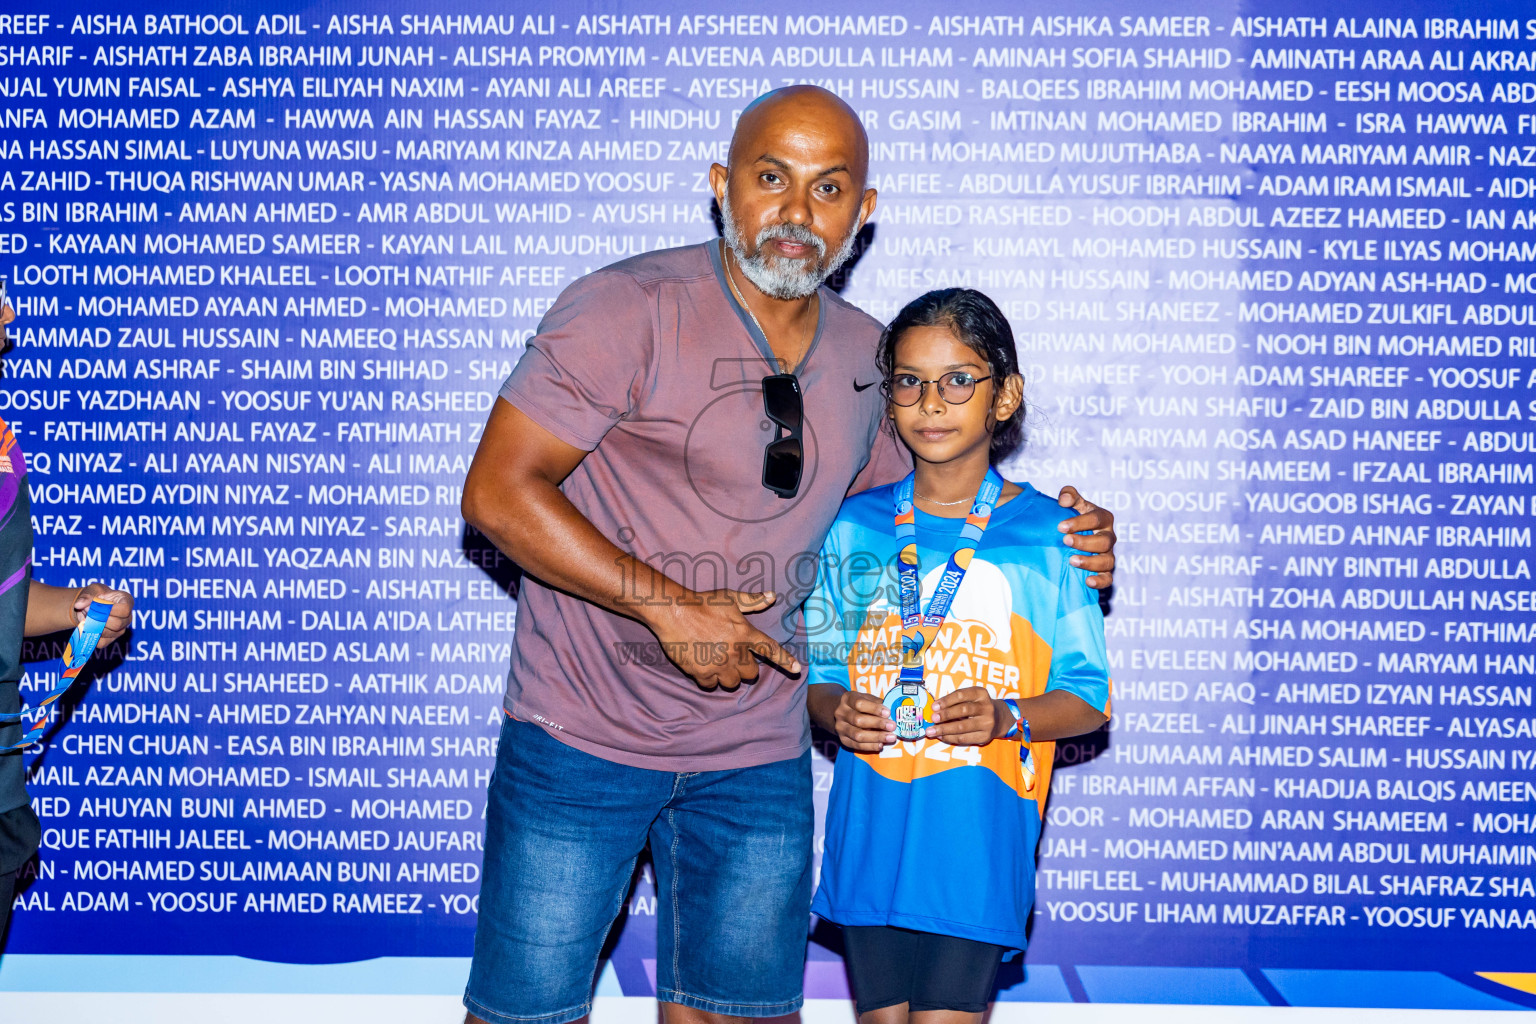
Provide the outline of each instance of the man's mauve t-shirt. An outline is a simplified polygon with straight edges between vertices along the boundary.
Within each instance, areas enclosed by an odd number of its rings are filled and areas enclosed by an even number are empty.
[[[557,298],[500,395],[561,440],[590,452],[561,487],[570,502],[613,542],[693,590],[776,591],[778,603],[748,620],[780,643],[794,638],[798,607],[816,581],[817,553],[845,495],[865,465],[859,488],[887,482],[905,473],[908,461],[880,427],[885,409],[874,358],[882,325],[823,287],[814,339],[796,371],[803,397],[805,463],[797,497],[782,499],[761,484],[764,449],[777,432],[764,413],[762,378],[779,371],[767,342],[727,288],[718,242],[632,257],[575,281]],[[519,720],[537,723],[573,747],[622,764],[671,771],[720,770],[796,757],[810,745],[802,682],[763,663],[757,683],[706,693],[665,658],[654,635],[638,622],[525,578],[521,590],[504,708]],[[627,599],[646,597],[628,581]]]

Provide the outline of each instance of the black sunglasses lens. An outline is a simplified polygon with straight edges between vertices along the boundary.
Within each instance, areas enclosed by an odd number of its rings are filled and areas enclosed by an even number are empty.
[[[802,428],[803,410],[798,383],[792,375],[782,374],[762,378],[765,414],[777,424],[791,431],[798,431]]]
[[[784,496],[793,496],[799,485],[803,463],[803,451],[800,439],[787,437],[771,443],[765,449],[763,476],[764,486]]]
[[[789,433],[768,443],[764,450],[763,485],[786,499],[797,494],[803,466],[803,449],[800,437],[803,421],[803,406],[797,378],[791,374],[775,374],[762,378],[764,412],[772,422]]]

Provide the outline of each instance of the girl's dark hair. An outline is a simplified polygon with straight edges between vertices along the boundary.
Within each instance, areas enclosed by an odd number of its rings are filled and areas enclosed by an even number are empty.
[[[885,329],[881,336],[876,364],[885,380],[892,377],[897,343],[909,329],[927,327],[949,328],[961,342],[984,358],[996,389],[1009,377],[1019,372],[1014,337],[1008,321],[996,304],[982,292],[966,288],[946,288],[927,292],[906,305]],[[1022,404],[1009,419],[998,424],[991,441],[990,457],[993,464],[1003,461],[1022,444],[1025,408]]]

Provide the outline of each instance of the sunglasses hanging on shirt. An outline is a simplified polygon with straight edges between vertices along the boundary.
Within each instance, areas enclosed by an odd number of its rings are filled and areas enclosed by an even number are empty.
[[[794,374],[781,373],[762,377],[764,413],[775,426],[775,438],[765,446],[762,476],[763,486],[784,498],[795,498],[801,480],[803,465],[803,448],[801,434],[803,422],[803,405],[799,382]]]

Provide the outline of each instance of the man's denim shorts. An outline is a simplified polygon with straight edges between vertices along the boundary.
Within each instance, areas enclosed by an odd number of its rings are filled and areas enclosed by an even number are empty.
[[[600,949],[625,897],[638,856],[649,841],[656,873],[657,999],[728,1015],[758,1017],[788,1014],[800,1008],[812,877],[812,812],[810,755],[743,769],[697,772],[657,771],[616,764],[561,743],[539,726],[506,718],[488,797],[485,860],[472,968],[463,1003],[487,1022],[565,1024],[589,1013]]]

